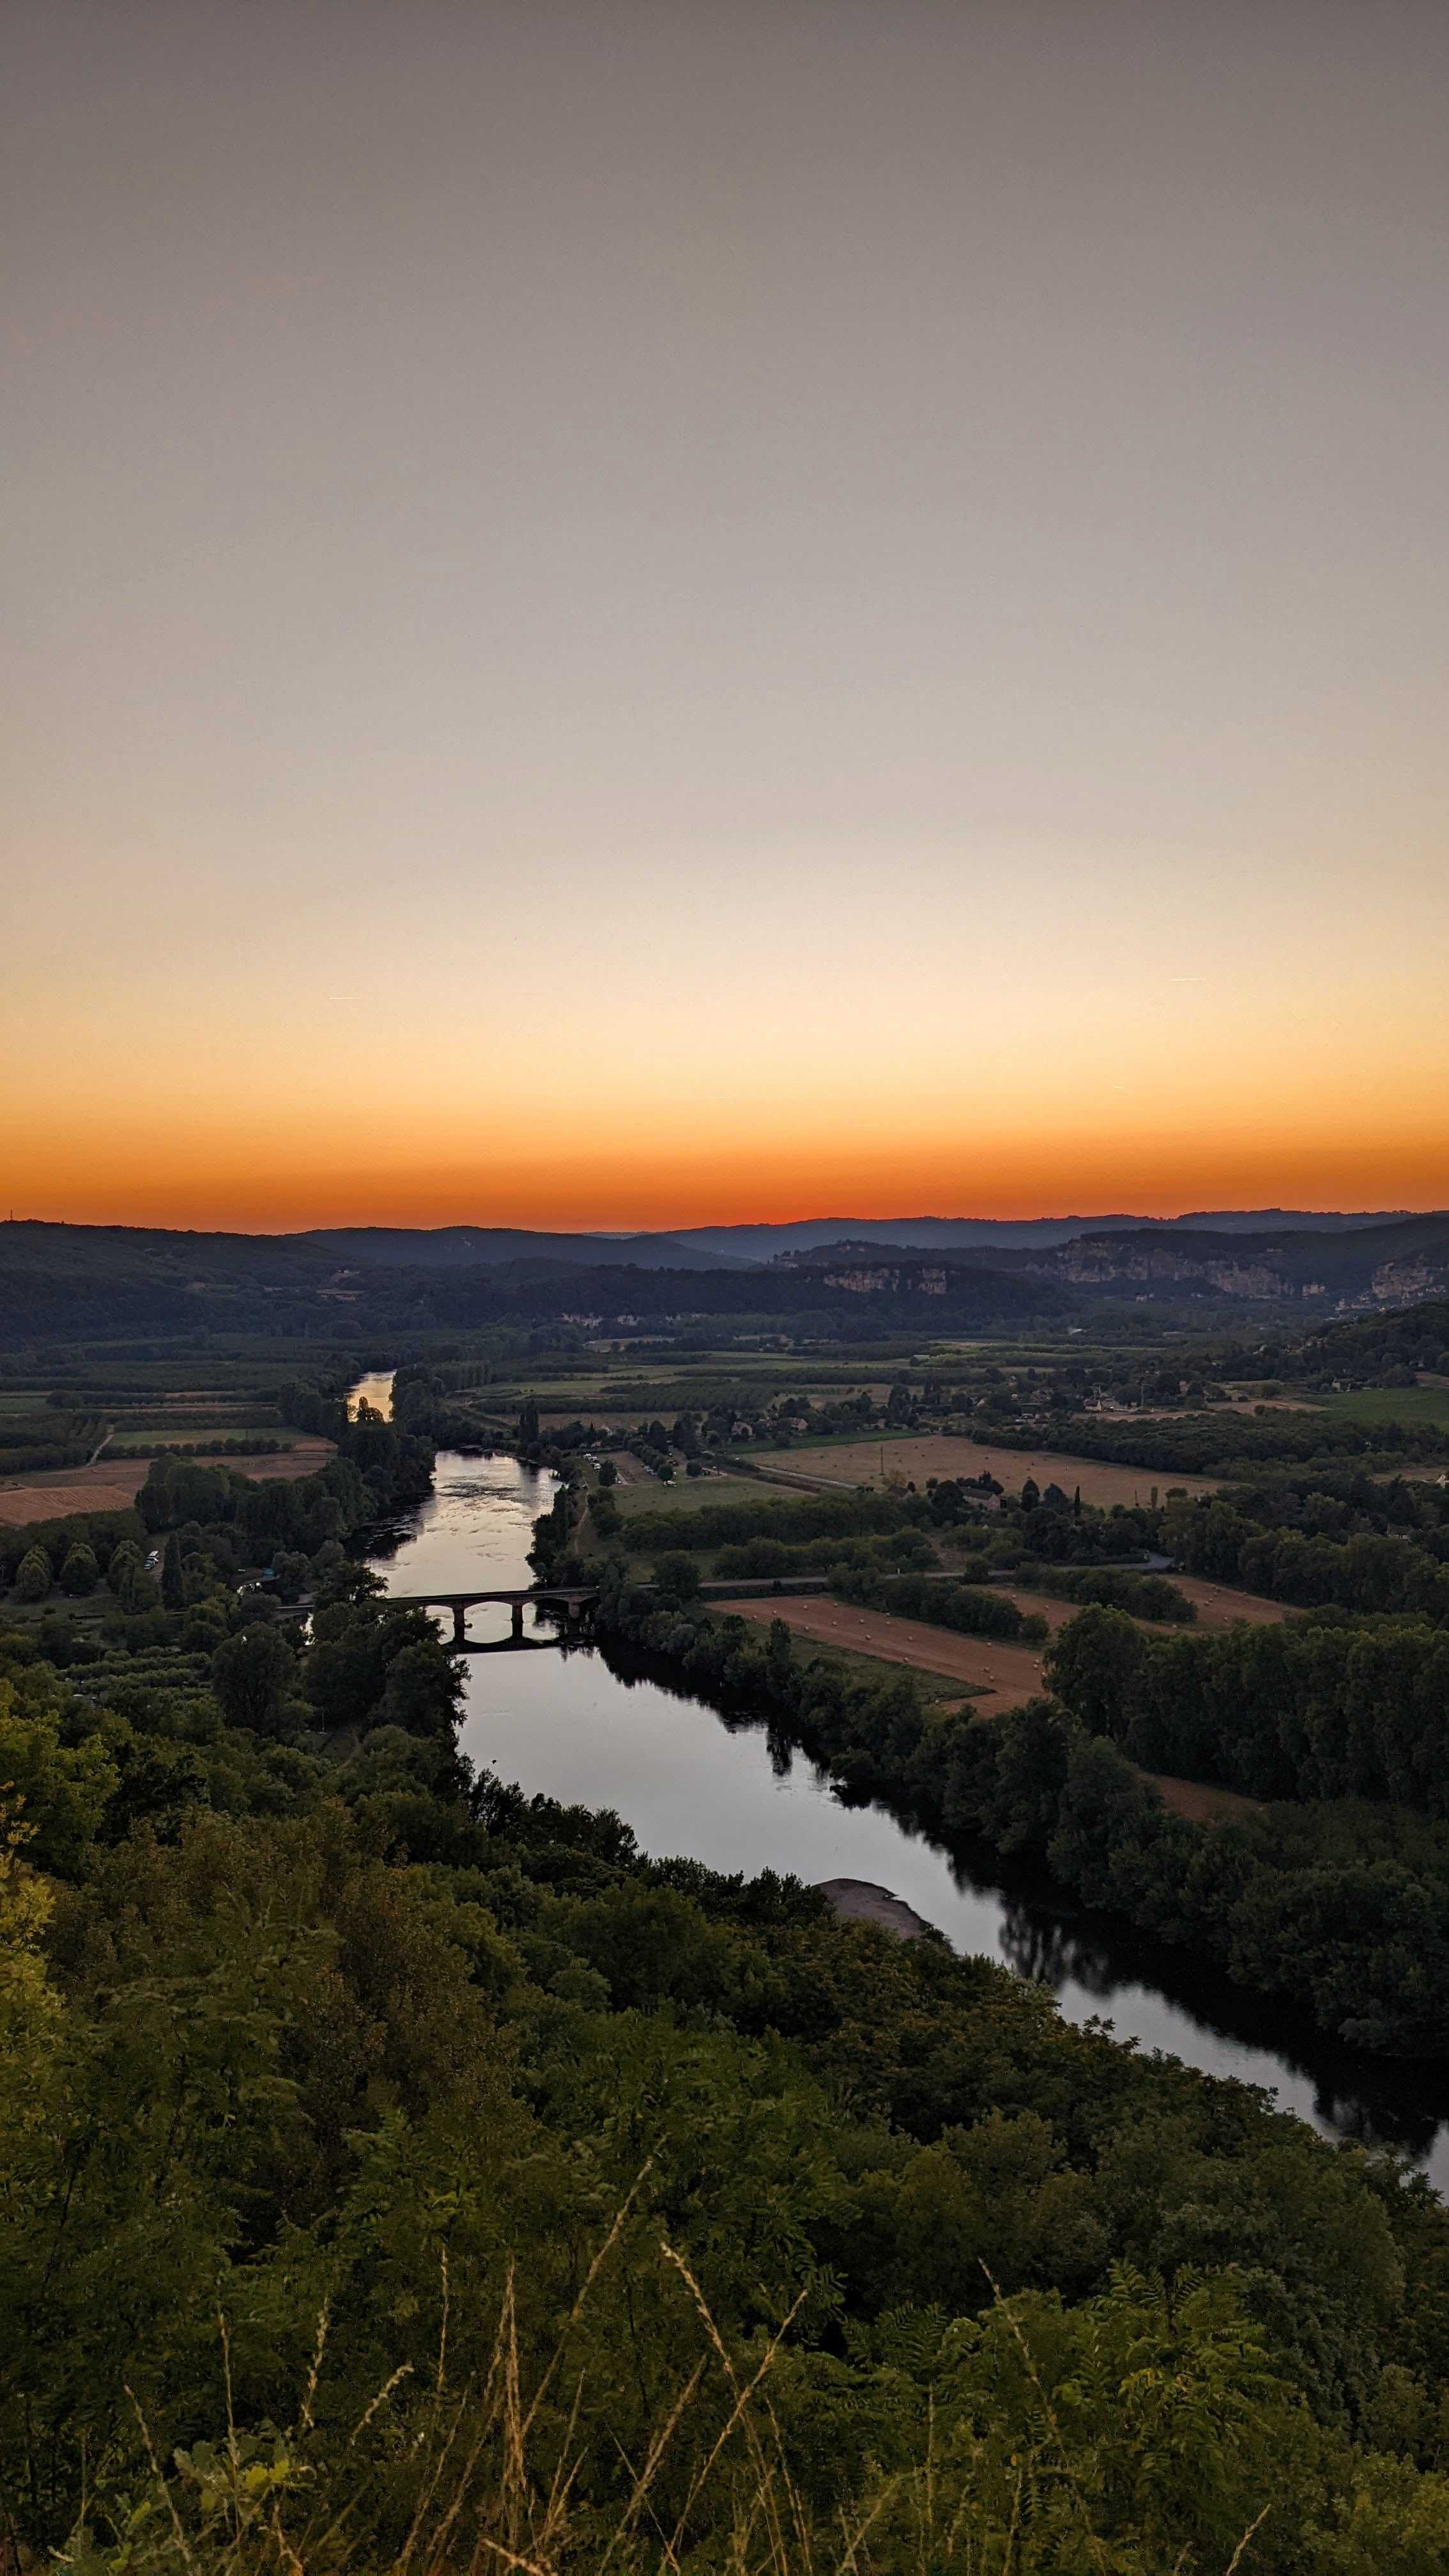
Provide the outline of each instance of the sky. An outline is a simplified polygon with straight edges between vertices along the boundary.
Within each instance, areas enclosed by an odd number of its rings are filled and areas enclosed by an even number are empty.
[[[0,1215],[267,1228],[364,1221],[630,1227],[805,1216],[1449,1205],[1449,13],[1439,0],[1001,0],[767,0],[503,0],[8,0],[0,17]]]

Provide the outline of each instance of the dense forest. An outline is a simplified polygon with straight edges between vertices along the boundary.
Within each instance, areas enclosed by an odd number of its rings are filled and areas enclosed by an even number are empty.
[[[312,1645],[272,1622],[237,1626],[209,1653],[134,1643],[57,1670],[20,1631],[0,1643],[0,1716],[11,1822],[0,1877],[0,2508],[14,2546],[88,2569],[496,2564],[560,2570],[971,2569],[1264,2571],[1266,2576],[1429,2575],[1449,2554],[1449,2479],[1441,2466],[1449,2382],[1449,2218],[1391,2159],[1327,2146],[1253,2096],[1061,2024],[1047,1996],[986,1963],[835,1920],[811,1890],[640,1858],[620,1820],[525,1798],[458,1757],[454,1668],[418,1614],[388,1611],[361,1570],[324,1548]]]

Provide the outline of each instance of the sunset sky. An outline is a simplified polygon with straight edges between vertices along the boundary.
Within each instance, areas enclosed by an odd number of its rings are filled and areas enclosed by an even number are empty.
[[[1442,1],[879,1],[589,0],[8,1],[0,21],[0,261],[3,265],[0,1215],[264,1227],[355,1221],[630,1226],[815,1215],[1449,1205],[1449,10]]]

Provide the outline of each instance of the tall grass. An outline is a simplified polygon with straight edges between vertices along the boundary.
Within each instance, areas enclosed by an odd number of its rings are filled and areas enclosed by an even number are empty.
[[[731,2350],[687,2261],[665,2241],[657,2256],[698,2319],[699,2355],[659,2410],[640,2455],[601,2463],[579,2431],[585,2374],[573,2355],[574,2333],[630,2209],[627,2201],[602,2244],[551,2352],[530,2382],[522,2359],[514,2269],[509,2267],[486,2369],[464,2385],[451,2381],[446,2256],[436,2359],[425,2386],[411,2363],[391,2373],[350,2424],[322,2425],[330,2323],[325,2307],[291,2425],[242,2428],[234,2414],[228,2322],[217,2316],[226,2410],[216,2440],[173,2451],[169,2461],[140,2401],[128,2389],[147,2471],[131,2492],[91,2498],[57,2566],[76,2576],[451,2576],[513,2570],[520,2576],[1170,2576],[1247,2576],[1267,2502],[1226,2553],[1158,2555],[1145,2540],[1104,2526],[1092,2455],[1072,2439],[1016,2304],[995,2292],[996,2316],[1021,2366],[1010,2423],[947,2431],[929,2404],[918,2458],[887,2474],[867,2455],[841,2462],[840,2493],[827,2511],[807,2501],[773,2397],[803,2294],[767,2341],[746,2359]]]

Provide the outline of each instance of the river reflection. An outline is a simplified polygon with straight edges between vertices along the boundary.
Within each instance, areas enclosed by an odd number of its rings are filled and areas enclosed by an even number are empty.
[[[470,1659],[461,1746],[470,1759],[531,1791],[618,1812],[652,1854],[684,1854],[723,1872],[787,1871],[811,1882],[845,1875],[886,1885],[964,1953],[982,1953],[1051,1988],[1068,2020],[1108,2020],[1118,2038],[1172,2054],[1203,2070],[1272,2089],[1279,2103],[1330,2134],[1402,2145],[1449,2191],[1449,2101],[1416,2082],[1414,2069],[1391,2069],[1328,2045],[1303,2047],[1301,2021],[1243,1994],[1181,1953],[1158,1949],[1116,1918],[1087,1914],[1038,1872],[1004,1863],[984,1845],[944,1848],[910,1820],[875,1804],[846,1799],[780,1729],[739,1716],[723,1718],[692,1697],[615,1667],[599,1650],[562,1648],[556,1653]],[[551,1503],[554,1478],[503,1456],[477,1457],[440,1453],[434,1494],[372,1561],[392,1592],[526,1584],[532,1519]]]

